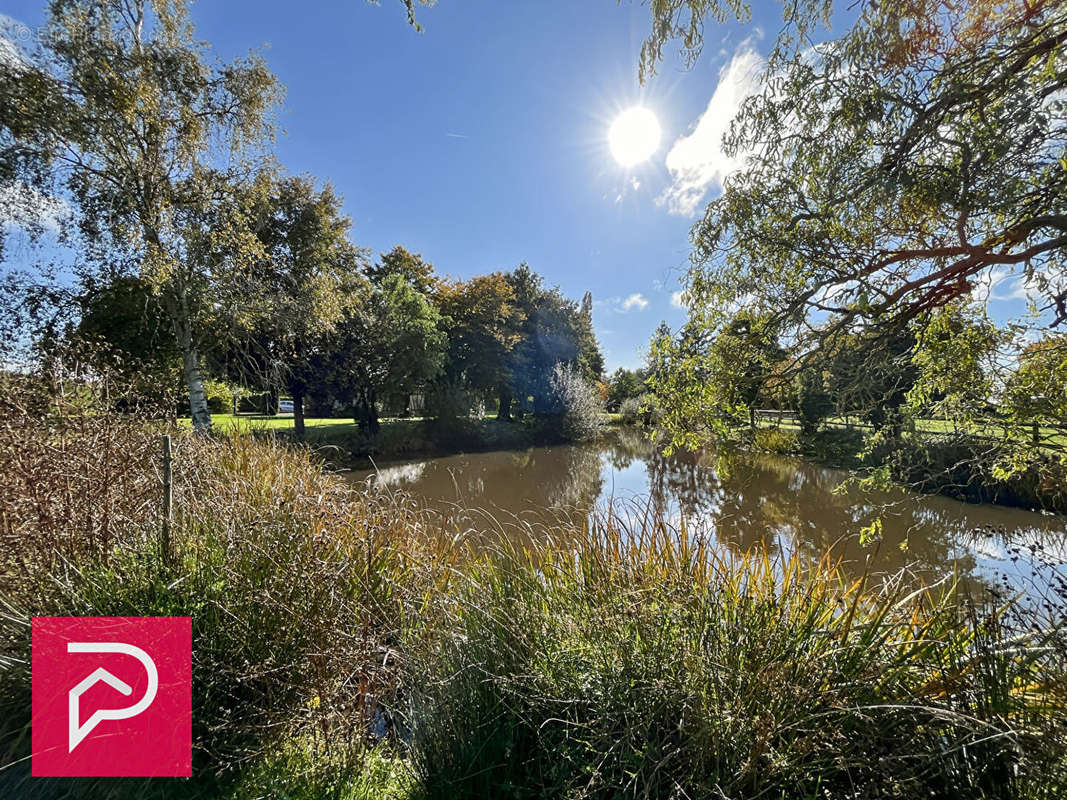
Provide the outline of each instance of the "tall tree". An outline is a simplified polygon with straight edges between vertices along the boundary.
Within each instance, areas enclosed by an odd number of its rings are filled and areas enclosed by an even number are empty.
[[[422,388],[439,374],[443,366],[446,343],[439,312],[426,296],[418,291],[399,274],[385,275],[368,295],[326,339],[326,345],[316,359],[322,381],[339,397],[350,398],[356,408],[356,419],[362,432],[371,436],[377,435],[379,427],[378,401],[391,396],[406,395]]]
[[[448,348],[444,374],[447,381],[484,395],[496,390],[508,380],[507,360],[520,339],[520,329],[524,319],[524,312],[515,302],[514,290],[502,273],[497,272],[463,281],[441,281],[438,287],[437,303],[442,315],[442,322],[448,330]]]
[[[293,398],[294,430],[298,438],[304,438],[304,401],[311,378],[310,358],[323,337],[332,331],[364,300],[370,289],[362,273],[367,254],[352,245],[348,237],[352,221],[341,212],[341,199],[328,184],[319,190],[309,177],[290,177],[279,180],[267,195],[256,227],[266,255],[262,270],[264,307],[245,336],[248,360],[258,364],[269,380],[280,380]]]
[[[558,288],[546,289],[541,278],[524,263],[506,276],[514,292],[515,302],[522,312],[523,320],[520,339],[509,359],[508,370],[510,380],[501,392],[501,418],[509,418],[512,397],[517,396],[523,403],[527,397],[532,397],[534,413],[546,412],[550,404],[550,382],[555,366],[560,363],[576,366],[587,381],[599,379],[603,369],[603,360],[592,327],[590,296],[585,309],[563,295]]]
[[[151,3],[147,0],[54,0],[39,60],[10,59],[0,64],[0,179],[9,185],[28,186],[47,195],[59,194],[74,209],[76,225],[94,269],[102,272],[117,263],[129,264],[155,290],[181,352],[193,420],[198,430],[211,427],[199,364],[206,319],[228,301],[213,290],[220,285],[242,281],[255,243],[240,231],[241,215],[228,216],[224,229],[204,231],[220,198],[229,205],[228,188],[246,181],[249,154],[270,139],[270,112],[279,96],[277,82],[257,55],[214,68],[208,65],[205,45],[196,42],[183,0]]]

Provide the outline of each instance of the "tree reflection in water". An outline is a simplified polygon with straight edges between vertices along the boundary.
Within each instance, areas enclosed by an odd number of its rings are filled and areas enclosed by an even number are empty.
[[[1067,559],[1067,526],[1063,519],[1005,507],[967,504],[946,498],[899,492],[873,492],[840,488],[847,473],[784,457],[720,451],[684,452],[664,458],[638,430],[621,430],[600,443],[457,455],[383,467],[376,479],[372,472],[352,473],[354,478],[410,493],[415,500],[441,513],[454,530],[472,535],[547,535],[558,521],[581,522],[596,508],[609,507],[633,523],[650,514],[677,527],[683,521],[692,532],[713,538],[721,546],[741,553],[759,544],[772,553],[794,551],[816,560],[831,549],[858,573],[868,568],[877,575],[906,569],[926,583],[957,572],[967,581],[982,585],[1043,592],[1051,581],[1062,580],[1062,568]],[[862,546],[859,531],[881,518],[883,535],[876,545]]]

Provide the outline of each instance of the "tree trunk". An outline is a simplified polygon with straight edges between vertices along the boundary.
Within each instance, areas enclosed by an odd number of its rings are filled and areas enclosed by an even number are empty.
[[[371,391],[361,391],[357,403],[357,410],[358,414],[357,423],[361,434],[371,437],[377,436],[380,430],[375,394]]]
[[[294,427],[294,432],[298,441],[304,441],[305,435],[305,424],[304,413],[303,392],[299,391],[292,391]]]
[[[510,390],[502,388],[499,392],[499,405],[497,417],[498,421],[511,421],[511,410],[512,396]]]
[[[198,353],[186,339],[183,343],[183,361],[184,373],[189,396],[191,418],[194,430],[198,432],[206,432],[211,430],[212,422],[207,403],[206,393],[202,375],[200,370]]]
[[[749,425],[751,430],[755,432],[756,424],[756,419],[755,410],[751,405],[749,408]]]
[[[369,393],[367,407],[368,429],[371,436],[376,437],[380,431],[380,426],[376,399],[376,395],[373,391]]]

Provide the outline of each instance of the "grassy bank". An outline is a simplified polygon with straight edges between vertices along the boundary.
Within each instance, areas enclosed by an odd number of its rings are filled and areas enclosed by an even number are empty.
[[[969,797],[1056,798],[1067,789],[1067,658],[1056,597],[1039,620],[967,600],[947,586],[918,591],[903,578],[874,585],[849,580],[833,565],[754,553],[734,560],[657,518],[629,522],[610,515],[539,540],[448,528],[401,496],[361,493],[319,467],[307,452],[260,437],[176,437],[176,515],[167,552],[161,548],[155,459],[159,430],[142,422],[70,410],[44,415],[6,407],[0,428],[0,518],[2,522],[0,661],[0,797],[448,798],[475,797],[721,797],[740,798]],[[189,614],[194,634],[194,778],[190,780],[59,781],[29,778],[27,725],[29,716],[28,619],[35,614],[137,615]]]

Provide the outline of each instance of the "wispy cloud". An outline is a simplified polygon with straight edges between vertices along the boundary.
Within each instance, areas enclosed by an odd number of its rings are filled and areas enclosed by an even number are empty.
[[[599,307],[615,313],[626,313],[633,310],[642,311],[648,306],[649,302],[645,296],[640,292],[636,292],[624,298],[616,296],[594,301],[594,307]]]
[[[718,84],[704,112],[697,121],[691,132],[675,141],[667,156],[666,165],[672,176],[672,184],[660,198],[673,213],[692,217],[709,190],[716,189],[721,191],[725,177],[743,165],[744,154],[729,156],[723,150],[723,138],[744,101],[759,90],[759,77],[765,67],[765,63],[749,39],[740,45],[731,60],[721,71]]]
[[[460,133],[452,132],[446,132],[446,136],[451,138],[466,139],[470,138],[468,135]]]

